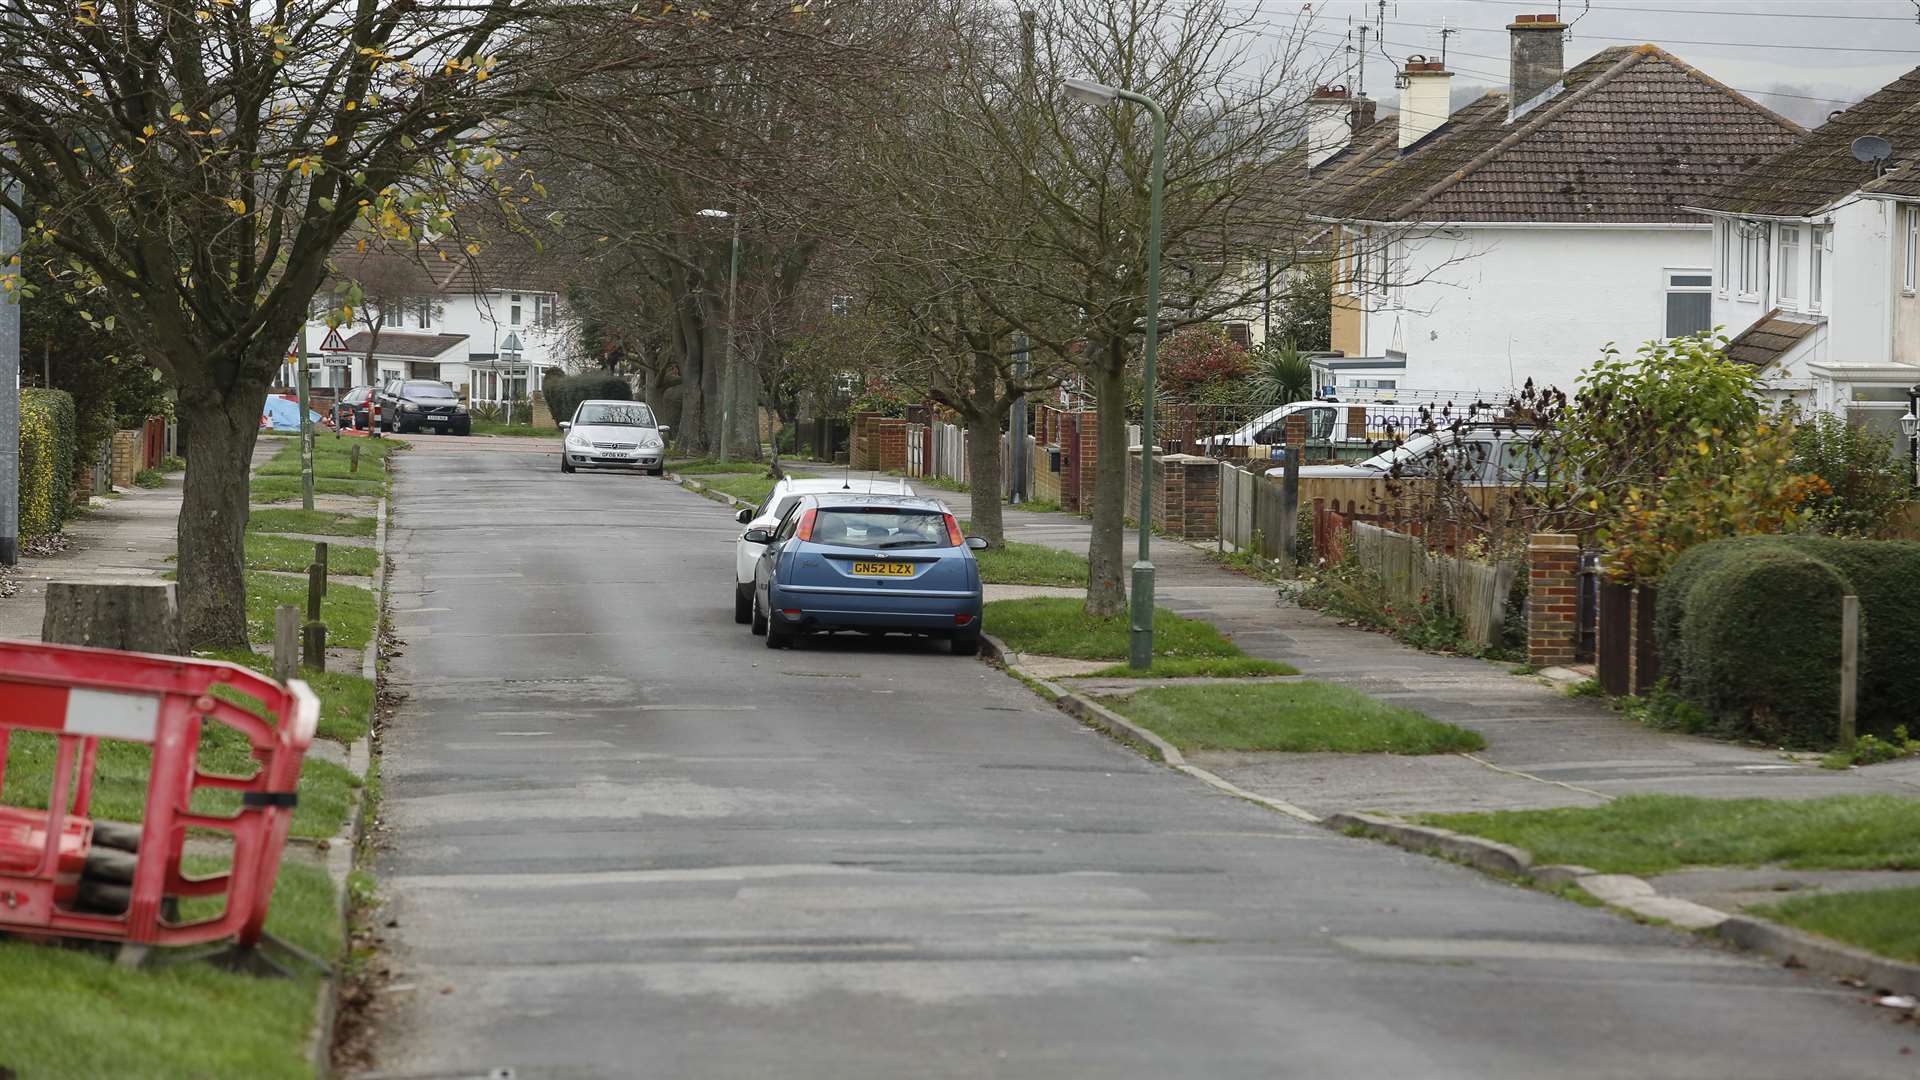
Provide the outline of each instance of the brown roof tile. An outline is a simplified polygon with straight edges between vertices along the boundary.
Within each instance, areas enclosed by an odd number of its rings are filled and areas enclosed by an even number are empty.
[[[1817,323],[1784,318],[1777,307],[1729,342],[1726,353],[1730,360],[1762,370],[1771,365],[1817,328]]]
[[[1509,123],[1507,94],[1491,93],[1453,113],[1448,122],[1403,152],[1397,147],[1397,133],[1377,140],[1341,182],[1328,181],[1320,191],[1319,215],[1350,220],[1680,222],[1701,220],[1687,209],[1765,153],[1791,144],[1804,131],[1653,45],[1607,48],[1566,72],[1563,91]]]
[[[1896,196],[1920,196],[1920,178],[1913,171],[1920,158],[1920,69],[1914,69],[1843,112],[1790,147],[1762,158],[1717,192],[1692,205],[1725,212],[1788,216],[1809,215],[1862,188]],[[1874,166],[1855,160],[1850,150],[1854,140],[1865,135],[1883,136],[1893,144],[1892,170],[1876,183]]]

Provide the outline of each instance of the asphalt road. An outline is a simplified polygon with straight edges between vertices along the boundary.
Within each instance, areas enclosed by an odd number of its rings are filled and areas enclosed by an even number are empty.
[[[1920,1035],[1841,987],[1369,841],[1346,838],[1222,795],[1083,729],[989,666],[913,642],[828,641],[773,653],[731,620],[729,512],[660,480],[624,475],[559,475],[553,448],[435,439],[402,458],[391,548],[396,629],[407,645],[392,670],[408,697],[386,736],[383,772],[388,845],[378,863],[397,972],[377,1044],[379,1075],[397,1077],[1743,1077],[1913,1077],[1920,1068]]]

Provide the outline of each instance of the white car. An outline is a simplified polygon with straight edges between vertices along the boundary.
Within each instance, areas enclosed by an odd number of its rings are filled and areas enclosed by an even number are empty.
[[[759,507],[739,510],[735,518],[749,530],[758,529],[772,530],[801,495],[850,491],[859,494],[914,495],[914,491],[905,480],[887,477],[855,478],[789,478],[780,480]],[[744,532],[736,544],[735,603],[735,622],[745,624],[751,621],[755,567],[766,545],[747,541]]]
[[[611,468],[640,469],[657,476],[664,474],[665,436],[670,429],[659,424],[650,407],[643,402],[595,399],[581,402],[570,421],[560,423],[564,443],[561,459],[561,472],[570,474],[581,468]]]
[[[1395,448],[1353,464],[1302,465],[1298,471],[1302,479],[1375,479],[1386,476],[1397,464],[1403,477],[1429,476],[1444,465],[1463,483],[1473,485],[1503,485],[1541,482],[1543,478],[1534,429],[1475,424],[1457,431],[1447,430],[1417,435]],[[1266,470],[1266,477],[1279,480],[1286,474],[1283,466]]]

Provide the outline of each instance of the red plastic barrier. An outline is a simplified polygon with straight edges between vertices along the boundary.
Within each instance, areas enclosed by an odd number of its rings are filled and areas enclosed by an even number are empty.
[[[56,741],[47,810],[0,805],[0,930],[163,945],[185,945],[233,938],[245,946],[259,941],[291,819],[301,764],[317,725],[318,701],[302,681],[281,684],[226,662],[0,640],[0,787],[4,786],[8,747],[15,731],[52,735]],[[75,897],[96,838],[90,810],[98,745],[103,738],[145,743],[153,752],[128,901],[122,914],[78,910]],[[205,722],[227,725],[245,737],[258,768],[247,778],[201,772],[196,761]],[[216,830],[232,838],[232,862],[227,872],[199,879],[184,876],[180,864],[189,829]],[[222,895],[227,897],[222,914],[190,923],[162,920],[165,898]],[[193,810],[194,795],[207,788],[239,791],[243,805],[231,816]],[[277,725],[211,693],[221,685],[262,701]]]

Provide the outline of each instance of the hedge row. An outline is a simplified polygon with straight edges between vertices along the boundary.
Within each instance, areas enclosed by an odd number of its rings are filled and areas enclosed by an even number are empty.
[[[58,532],[69,511],[71,482],[75,472],[76,413],[72,396],[63,390],[28,388],[21,390],[20,423],[19,533],[24,539]]]
[[[1920,696],[1920,543],[1858,540],[1809,535],[1749,537],[1702,544],[1681,555],[1660,585],[1655,628],[1663,675],[1675,691],[1708,711],[1727,732],[1794,747],[1831,746],[1838,732],[1841,596],[1859,596],[1862,627],[1857,722],[1860,733],[1885,734],[1910,719],[1913,704]]]
[[[632,400],[633,396],[630,385],[625,377],[602,372],[589,372],[573,375],[548,375],[543,382],[543,393],[550,412],[556,422],[570,420],[580,402],[593,399]]]

